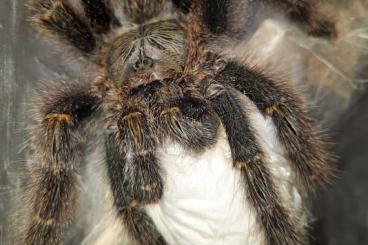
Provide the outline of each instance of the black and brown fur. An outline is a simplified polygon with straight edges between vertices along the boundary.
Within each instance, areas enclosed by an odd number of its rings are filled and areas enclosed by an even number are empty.
[[[236,90],[251,99],[266,117],[272,117],[280,142],[284,145],[293,169],[297,173],[301,190],[313,191],[327,181],[330,173],[323,144],[306,113],[302,102],[291,89],[267,77],[260,72],[238,62],[224,59],[208,52],[206,38],[213,38],[229,30],[228,17],[232,14],[228,7],[231,1],[172,1],[187,14],[179,19],[151,21],[160,14],[166,1],[126,1],[123,6],[127,16],[136,26],[121,35],[111,39],[108,45],[103,36],[121,25],[109,0],[81,1],[82,11],[62,0],[29,0],[32,19],[38,29],[54,42],[73,47],[88,60],[98,63],[100,76],[90,83],[75,82],[63,83],[51,90],[39,100],[30,148],[33,153],[33,165],[30,175],[30,195],[31,211],[28,225],[24,233],[22,244],[56,244],[60,242],[66,226],[72,221],[74,204],[76,200],[76,177],[81,165],[88,132],[86,124],[99,116],[103,118],[101,125],[105,144],[107,169],[116,213],[132,238],[140,244],[167,244],[142,207],[159,201],[165,189],[160,164],[156,156],[156,148],[169,139],[177,141],[188,149],[200,152],[215,143],[218,127],[222,122],[228,138],[234,163],[234,171],[241,171],[247,195],[256,213],[268,244],[306,244],[307,240],[304,229],[296,225],[298,221],[283,204],[271,174],[265,163],[264,154],[251,128],[247,114],[236,98]],[[293,17],[310,28],[309,33],[320,35],[328,31],[313,31],[321,21],[314,21],[318,16],[313,8],[290,1],[271,1],[282,9],[288,4],[295,9]]]
[[[191,8],[197,4],[202,10],[201,17],[201,22],[205,24],[209,31],[217,35],[224,34],[233,38],[249,38],[255,31],[264,19],[272,16],[278,13],[284,15],[290,20],[298,24],[304,31],[313,36],[331,39],[338,37],[336,27],[332,19],[321,11],[320,4],[321,0],[258,0],[254,1],[250,0],[204,0],[200,1],[192,0],[187,0],[179,1],[173,0],[174,4],[185,13],[188,13]]]

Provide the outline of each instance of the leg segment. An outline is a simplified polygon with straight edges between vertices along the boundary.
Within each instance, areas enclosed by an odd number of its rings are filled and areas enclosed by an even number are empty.
[[[303,244],[303,234],[295,228],[288,212],[282,205],[271,176],[270,171],[266,166],[264,161],[265,157],[262,151],[258,145],[256,139],[249,126],[248,120],[242,109],[238,104],[232,93],[220,85],[212,84],[207,88],[207,93],[213,109],[220,118],[226,132],[230,146],[233,159],[234,167],[241,171],[242,175],[247,186],[247,194],[252,205],[257,212],[259,221],[264,229],[268,244],[273,244],[277,245],[286,244],[292,245]]]
[[[261,112],[266,116],[271,116],[278,132],[278,138],[283,144],[294,169],[299,176],[302,186],[309,191],[313,191],[329,180],[331,174],[331,170],[327,163],[329,156],[324,146],[317,133],[313,128],[311,120],[303,107],[303,103],[286,85],[277,83],[258,72],[234,62],[229,62],[218,76],[218,80],[225,84],[237,89],[253,101]]]
[[[275,6],[288,14],[291,19],[303,25],[307,33],[308,33],[314,36],[325,37],[331,38],[337,36],[337,31],[336,31],[334,23],[320,13],[317,7],[318,5],[318,0],[262,0],[268,3]]]
[[[209,31],[215,34],[222,34],[226,32],[229,24],[228,14],[230,15],[234,13],[229,13],[230,8],[231,4],[241,4],[238,0],[181,0],[172,0],[175,6],[179,9],[184,13],[188,13],[196,8],[201,9],[196,14],[200,15],[198,19],[200,19],[204,24]]]
[[[82,0],[82,2],[85,12],[85,14],[89,20],[89,23],[92,29],[97,33],[105,33],[111,30],[112,27],[116,26],[120,26],[120,24],[118,20],[115,16],[111,7],[109,4],[109,0]]]
[[[42,34],[46,34],[51,38],[55,40],[64,42],[75,47],[84,55],[90,54],[96,47],[96,40],[90,28],[85,22],[72,8],[69,4],[64,1],[52,0],[36,0],[31,2],[31,6],[32,22],[38,27]]]
[[[33,166],[30,174],[31,178],[29,189],[31,213],[30,221],[24,236],[23,244],[55,244],[59,242],[61,234],[66,225],[71,221],[76,195],[76,174],[81,163],[84,151],[84,139],[85,133],[81,124],[87,118],[97,109],[98,103],[98,99],[88,94],[84,88],[72,88],[68,89],[63,87],[54,94],[50,93],[41,106],[38,124],[32,133],[32,145],[29,146],[33,152]],[[51,100],[54,104],[49,104]]]
[[[245,0],[191,0],[179,1],[173,0],[174,4],[185,13],[189,12],[191,8],[195,4],[201,8],[200,14],[203,22],[210,32],[214,34],[222,34],[226,33],[238,36],[239,32],[244,33],[253,33],[262,20],[269,16],[265,16],[264,5],[271,6],[284,13],[292,20],[302,25],[307,33],[314,36],[332,38],[337,36],[337,32],[333,22],[319,12],[317,0]]]
[[[187,96],[177,101],[174,106],[162,111],[161,115],[160,115],[158,124],[162,130],[163,137],[171,137],[186,147],[198,151],[202,151],[202,150],[215,142],[216,135],[219,124],[216,117],[211,113],[205,101],[191,96]]]
[[[167,244],[164,239],[157,230],[150,217],[142,209],[136,208],[125,212],[124,215],[125,222],[129,232],[140,244],[145,245],[165,245]]]
[[[109,135],[106,140],[106,157],[108,168],[108,174],[110,181],[115,206],[122,221],[129,231],[132,238],[142,244],[165,244],[165,241],[156,229],[152,221],[146,214],[141,206],[159,201],[163,192],[163,185],[160,173],[158,162],[154,154],[155,146],[155,141],[152,135],[151,130],[145,117],[141,112],[132,112],[124,115],[119,119],[118,124],[119,130]]]
[[[173,4],[178,8],[185,13],[188,13],[190,10],[190,8],[192,4],[193,0],[172,0]]]
[[[163,0],[125,0],[120,2],[122,2],[122,3],[124,15],[130,20],[138,24],[142,24],[146,22],[147,22],[153,18],[158,16],[162,11],[164,8],[165,1]]]
[[[114,15],[111,8],[105,1],[101,0],[94,1],[84,0],[82,2],[86,18],[84,16],[80,16],[68,2],[63,0],[32,0],[29,5],[32,18],[32,22],[36,25],[42,34],[45,34],[53,40],[57,42],[63,42],[68,45],[71,45],[81,52],[82,55],[87,56],[95,51],[98,45],[98,34],[109,32],[113,26],[119,25],[118,21]]]
[[[288,212],[282,205],[271,176],[270,171],[267,167],[264,161],[265,158],[249,125],[248,119],[231,92],[220,85],[213,84],[208,87],[207,92],[210,96],[212,107],[219,117],[225,129],[229,142],[235,168],[240,170],[247,186],[247,194],[249,199],[257,213],[267,238],[268,244],[303,244],[304,238],[302,232],[295,230],[292,221]]]
[[[211,32],[216,34],[220,34],[224,33],[227,29],[228,25],[228,14],[232,13],[228,13],[231,1],[227,0],[204,0],[201,7],[203,12],[202,15],[203,21],[208,27]]]

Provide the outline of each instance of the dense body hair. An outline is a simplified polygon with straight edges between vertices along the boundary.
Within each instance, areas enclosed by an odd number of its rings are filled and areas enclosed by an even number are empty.
[[[172,2],[185,13],[189,12],[189,9],[195,5],[195,8],[200,8],[201,22],[206,25],[209,31],[218,35],[225,34],[234,38],[249,38],[264,20],[277,13],[283,13],[292,21],[294,21],[302,27],[305,31],[311,35],[319,37],[334,38],[338,35],[335,25],[331,19],[320,11],[319,6],[319,0],[303,0],[299,1],[291,0],[261,0],[257,1],[245,0],[204,0],[202,1],[188,0]]]
[[[94,80],[82,85],[63,83],[59,87],[51,89],[39,100],[32,135],[33,166],[31,172],[30,199],[31,207],[29,221],[22,238],[24,244],[55,244],[61,241],[63,232],[73,216],[73,207],[76,200],[76,180],[85,152],[86,136],[92,132],[85,124],[95,122],[105,149],[105,163],[115,214],[125,229],[131,241],[141,244],[168,244],[168,238],[157,225],[157,217],[147,212],[147,207],[160,204],[165,198],[165,176],[171,172],[165,172],[158,156],[159,148],[171,141],[177,143],[186,151],[200,155],[217,144],[220,127],[224,129],[230,149],[232,166],[231,173],[241,176],[239,183],[244,193],[240,195],[254,211],[261,244],[306,244],[308,240],[303,222],[306,211],[301,211],[309,195],[329,180],[331,170],[328,164],[328,156],[323,142],[314,128],[301,99],[291,88],[244,63],[214,53],[210,42],[224,36],[229,40],[237,38],[244,34],[235,34],[242,22],[255,27],[252,14],[235,23],[236,3],[242,3],[240,10],[251,11],[255,4],[262,5],[269,1],[172,1],[126,1],[119,5],[125,16],[124,22],[116,16],[115,1],[81,1],[80,9],[66,1],[56,0],[30,0],[32,19],[40,31],[63,48],[71,46],[90,62],[94,63],[99,76]],[[293,173],[289,180],[294,191],[303,197],[293,210],[291,193],[279,189],[277,177],[270,165],[268,153],[260,142],[260,138],[251,115],[258,113],[266,119],[271,119],[276,138],[283,149],[282,165]],[[281,11],[288,7],[296,9],[292,15],[314,35],[331,36],[333,27],[315,18],[324,19],[311,4],[287,1],[272,1]],[[251,110],[244,103],[244,99],[254,106]],[[126,21],[132,24],[124,30]],[[332,30],[321,30],[323,26]]]

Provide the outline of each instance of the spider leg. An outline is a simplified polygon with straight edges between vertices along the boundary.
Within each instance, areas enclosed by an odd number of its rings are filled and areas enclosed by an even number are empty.
[[[199,20],[201,20],[209,31],[215,34],[222,34],[227,31],[228,25],[228,16],[230,7],[233,2],[238,2],[238,0],[234,1],[234,0],[178,0],[172,0],[175,6],[183,12],[187,14],[191,11],[195,11],[195,14]]]
[[[313,191],[328,181],[331,174],[331,169],[328,163],[329,156],[322,141],[312,125],[312,121],[307,115],[307,113],[300,98],[296,95],[284,84],[278,83],[268,78],[261,73],[257,71],[241,65],[235,62],[229,62],[219,74],[217,80],[238,90],[254,102],[263,115],[271,117],[277,129],[277,134],[280,141],[283,145],[292,164],[292,166],[298,175],[302,186],[309,191]]]
[[[337,31],[334,23],[325,16],[319,11],[317,2],[309,0],[257,0],[253,1],[249,0],[245,1],[241,0],[189,0],[181,1],[173,0],[174,3],[182,12],[187,13],[195,7],[200,6],[200,10],[196,13],[210,32],[217,35],[224,34],[237,37],[241,33],[246,33],[250,34],[254,32],[263,19],[267,17],[262,12],[265,4],[274,7],[279,11],[286,13],[290,19],[300,24],[309,35],[321,37],[332,38],[337,37]]]
[[[173,4],[182,11],[182,12],[187,14],[190,11],[191,5],[193,1],[194,0],[172,0]]]
[[[155,155],[155,141],[146,118],[140,111],[125,113],[118,121],[118,130],[108,135],[105,142],[106,152],[106,158],[108,169],[108,173],[115,206],[117,213],[133,239],[139,242],[139,244],[166,244],[163,238],[156,229],[152,221],[141,206],[158,202],[162,195],[163,191],[163,186],[158,161]]]
[[[163,110],[159,118],[159,125],[161,125],[162,131],[162,135],[170,137],[174,139],[184,146],[193,150],[200,151],[207,147],[215,142],[218,125],[219,125],[217,119],[210,111],[208,106],[203,99],[198,98],[191,96],[185,96],[177,101],[173,107]]]
[[[31,215],[29,223],[25,232],[23,244],[54,244],[59,242],[62,233],[65,227],[71,220],[76,197],[76,176],[82,161],[84,151],[85,131],[83,125],[84,121],[89,118],[98,107],[99,101],[96,97],[90,95],[84,87],[68,86],[65,84],[53,92],[49,92],[40,105],[39,110],[39,118],[35,127],[32,133],[32,143],[29,147],[33,153],[33,164],[30,175],[30,183],[29,188]]]
[[[106,33],[112,29],[113,27],[117,27],[121,25],[119,21],[114,14],[111,6],[108,0],[82,0],[82,4],[84,8],[85,14],[89,21],[89,24],[92,30],[97,33]]]
[[[100,40],[101,39],[98,34],[103,34],[109,31],[115,26],[120,24],[114,15],[111,8],[107,1],[99,0],[93,1],[87,0],[83,0],[82,4],[85,16],[82,15],[66,1],[60,0],[30,0],[29,5],[31,15],[31,19],[42,35],[44,34],[57,43],[62,43],[73,46],[83,55],[88,57],[90,55],[98,48]]]
[[[157,17],[164,7],[165,1],[166,0],[125,0],[120,2],[122,2],[123,11],[126,18],[133,22],[137,24],[144,24],[142,23],[147,22],[150,20],[155,17]]]
[[[300,23],[305,29],[307,33],[314,36],[332,38],[337,36],[337,31],[334,23],[325,16],[320,13],[318,9],[318,1],[314,0],[263,0],[273,5],[286,12],[291,19],[295,21]]]
[[[247,116],[236,100],[234,95],[231,91],[219,84],[213,83],[208,85],[206,93],[213,109],[219,117],[225,129],[229,143],[233,160],[234,168],[238,169],[241,173],[247,186],[247,195],[253,207],[257,212],[258,218],[265,230],[264,230],[268,244],[303,244],[304,238],[302,232],[296,229],[288,211],[282,205],[270,172],[265,163],[265,157],[263,151],[258,145],[257,141],[250,127],[249,120]]]

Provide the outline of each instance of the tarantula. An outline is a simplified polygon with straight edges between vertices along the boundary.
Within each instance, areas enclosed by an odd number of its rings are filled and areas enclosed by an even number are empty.
[[[299,22],[309,33],[319,36],[334,36],[334,25],[318,12],[315,3],[308,1],[281,0],[235,1],[204,1],[127,0],[123,1],[95,0],[83,0],[73,4],[63,0],[31,0],[29,5],[33,23],[47,39],[63,50],[70,50],[83,56],[85,60],[95,63],[98,75],[94,81],[83,81],[60,82],[59,86],[49,89],[36,105],[37,111],[30,147],[33,157],[30,179],[31,214],[23,238],[23,244],[52,244],[60,242],[63,230],[72,219],[75,202],[77,197],[76,178],[83,160],[87,135],[91,133],[90,121],[99,126],[94,131],[101,131],[106,151],[106,166],[116,214],[130,236],[131,241],[141,244],[190,244],[191,235],[180,240],[175,234],[175,227],[165,227],[151,208],[160,204],[165,196],[167,176],[171,174],[162,163],[158,152],[163,146],[179,145],[186,154],[198,157],[217,145],[223,132],[231,153],[230,175],[239,177],[238,184],[243,186],[244,192],[239,194],[254,212],[255,225],[262,235],[255,244],[303,244],[307,243],[303,206],[306,200],[299,201],[287,191],[283,190],[277,175],[270,164],[271,156],[260,135],[270,138],[272,147],[280,147],[283,167],[290,169],[293,177],[287,179],[287,186],[291,186],[303,198],[327,181],[331,171],[327,163],[328,157],[324,145],[307,114],[302,101],[296,93],[284,83],[270,78],[260,70],[220,54],[210,44],[222,35],[232,40],[244,34],[240,30],[256,26],[254,12],[258,7],[270,4]],[[245,27],[234,21],[233,12],[241,5],[246,17],[241,20]],[[244,240],[224,240],[230,244],[241,244]],[[237,232],[245,227],[235,227],[236,221],[229,232]],[[123,20],[116,15],[119,10],[124,14]],[[226,186],[224,196],[233,191]],[[262,127],[272,131],[262,133]]]

